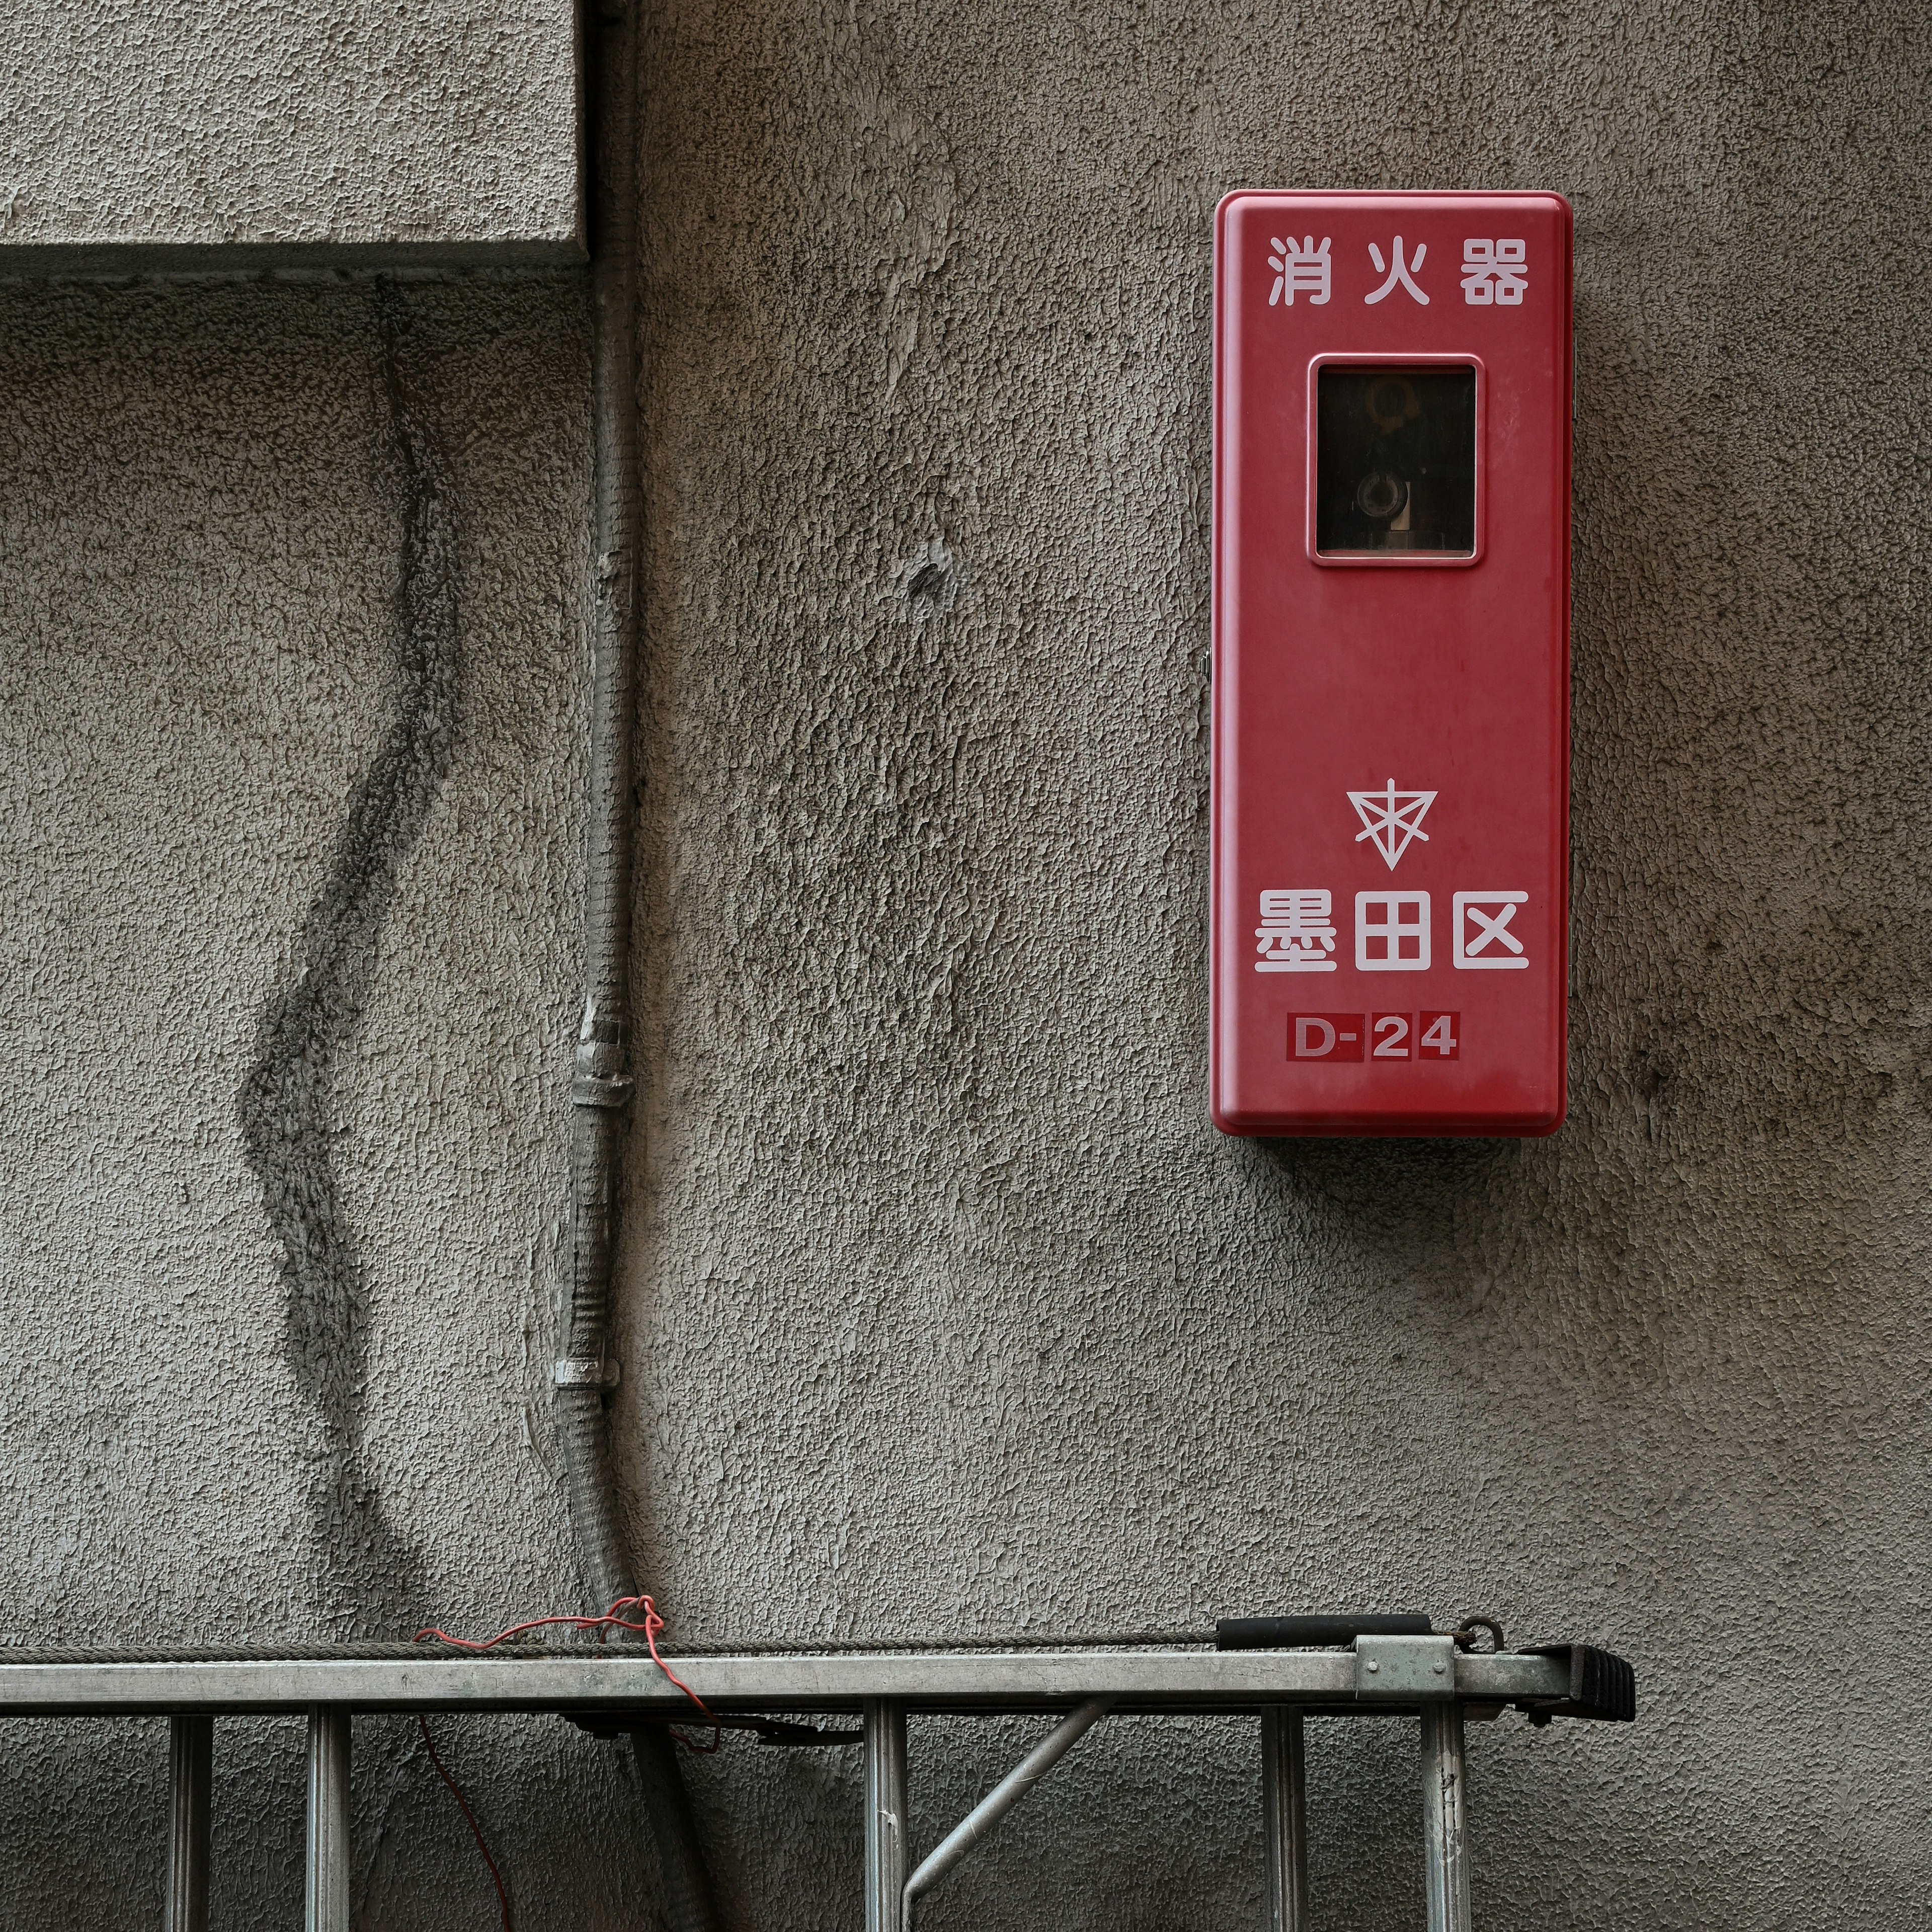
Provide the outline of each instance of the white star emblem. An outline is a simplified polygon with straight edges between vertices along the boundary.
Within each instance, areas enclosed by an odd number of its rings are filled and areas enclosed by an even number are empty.
[[[1420,829],[1422,820],[1437,796],[1436,790],[1398,790],[1391,778],[1382,792],[1350,791],[1348,796],[1364,828],[1356,836],[1355,843],[1371,839],[1392,872],[1412,840],[1428,841],[1428,835]]]

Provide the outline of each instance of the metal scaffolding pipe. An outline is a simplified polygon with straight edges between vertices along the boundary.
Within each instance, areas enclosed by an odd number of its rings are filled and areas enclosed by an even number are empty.
[[[1112,1706],[1113,1699],[1102,1696],[1088,1700],[1066,1718],[988,1792],[920,1864],[904,1884],[905,1909],[909,1916],[912,1900],[947,1874],[1021,1802]]]
[[[349,1711],[340,1706],[311,1706],[308,1731],[308,1791],[305,1874],[305,1932],[350,1932],[350,1774],[351,1724]]]
[[[903,1932],[906,1910],[906,1875],[909,1856],[908,1749],[905,1706],[899,1702],[874,1699],[864,1704],[866,1769],[866,1932]]]
[[[1446,1701],[1424,1705],[1421,1713],[1426,1916],[1428,1932],[1471,1932],[1471,1900],[1466,1845],[1466,1779],[1463,1714],[1460,1702]]]
[[[176,1715],[170,1719],[170,1828],[163,1932],[208,1932],[213,1718],[208,1714]]]
[[[1264,1709],[1262,1720],[1263,1804],[1268,1876],[1269,1932],[1308,1932],[1307,1855],[1305,1792],[1305,1722],[1303,1711],[1294,1706],[1271,1705]]]

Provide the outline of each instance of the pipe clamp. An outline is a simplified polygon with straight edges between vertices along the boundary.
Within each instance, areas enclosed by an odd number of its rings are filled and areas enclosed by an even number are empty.
[[[572,1078],[570,1094],[574,1105],[610,1109],[622,1108],[630,1102],[634,1083],[630,1077],[623,1074],[605,1075],[580,1072]]]
[[[554,1363],[554,1384],[560,1388],[590,1388],[607,1390],[616,1387],[621,1379],[621,1367],[616,1361],[585,1357],[560,1358]]]

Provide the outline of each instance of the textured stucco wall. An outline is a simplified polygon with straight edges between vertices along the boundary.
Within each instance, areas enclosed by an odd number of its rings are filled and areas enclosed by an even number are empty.
[[[574,0],[494,0],[486,7],[451,7],[422,0],[144,0],[133,7],[103,7],[92,0],[10,0],[0,43],[0,274],[49,266],[125,267],[131,253],[245,245],[267,256],[378,248],[429,260],[494,253],[561,258],[579,248],[578,122]]]
[[[622,1465],[641,1563],[683,1635],[1186,1623],[1231,1610],[1366,1603],[1490,1611],[1515,1635],[1589,1634],[1636,1662],[1642,1716],[1634,1731],[1504,1722],[1474,1736],[1474,1885],[1479,1922],[1504,1928],[1897,1927],[1932,1895],[1914,1658],[1924,1600],[1931,1366],[1922,1281],[1932,1174],[1922,301],[1927,196],[1914,160],[1932,75],[1920,10],[668,8],[653,16],[646,80],[644,404],[650,487],[638,994],[647,1017],[621,1302]],[[542,1392],[555,1293],[564,1044],[573,1012],[584,658],[586,373],[580,302],[567,287],[232,289],[0,296],[0,1379],[11,1508],[0,1516],[5,1636],[392,1631],[429,1612],[472,1628],[574,1598]],[[1203,1081],[1210,219],[1239,184],[1552,187],[1578,209],[1574,1112],[1541,1143],[1234,1143],[1208,1125]],[[1100,1733],[927,1915],[934,1930],[974,1924],[1208,1928],[1256,1922],[1259,1842],[1249,1727],[1119,1721]],[[0,1784],[0,1908],[10,1924],[92,1928],[137,1922],[158,1896],[160,1736],[10,1726]],[[644,1921],[647,1874],[620,1757],[560,1726],[449,1726],[532,1927],[602,1928]],[[828,1929],[857,1922],[857,1764],[738,1745],[694,1773],[734,1924]],[[1318,1923],[1360,1929],[1419,1920],[1412,1727],[1318,1729],[1311,1760]],[[362,1922],[453,1928],[478,1922],[485,1882],[410,1732],[358,1731]],[[218,1922],[263,1924],[294,1909],[299,1739],[290,1726],[225,1730]],[[922,1833],[963,1805],[1028,1732],[916,1728],[914,1810]]]

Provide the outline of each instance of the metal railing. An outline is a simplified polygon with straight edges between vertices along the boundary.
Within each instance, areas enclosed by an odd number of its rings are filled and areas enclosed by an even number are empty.
[[[1347,1648],[1290,1650],[1061,1650],[672,1655],[670,1660],[692,1692],[724,1721],[843,1712],[863,1718],[866,1932],[908,1932],[916,1900],[956,1867],[1092,1729],[1112,1713],[1259,1714],[1270,1932],[1304,1932],[1307,1924],[1305,1717],[1418,1714],[1428,1932],[1468,1932],[1470,1922],[1464,1723],[1515,1705],[1540,1723],[1553,1715],[1625,1718],[1634,1714],[1634,1680],[1627,1665],[1586,1646],[1475,1653],[1450,1636],[1364,1636]],[[388,1648],[284,1654],[0,1652],[0,1716],[78,1718],[165,1714],[171,1718],[171,1810],[164,1924],[167,1932],[206,1932],[213,1716],[307,1713],[306,1932],[348,1932],[350,1924],[350,1756],[354,1713],[494,1710],[553,1712],[615,1731],[692,1716],[687,1696],[641,1652],[505,1649],[478,1656]],[[1060,1720],[923,1858],[913,1863],[908,1797],[908,1713],[1056,1713]]]

